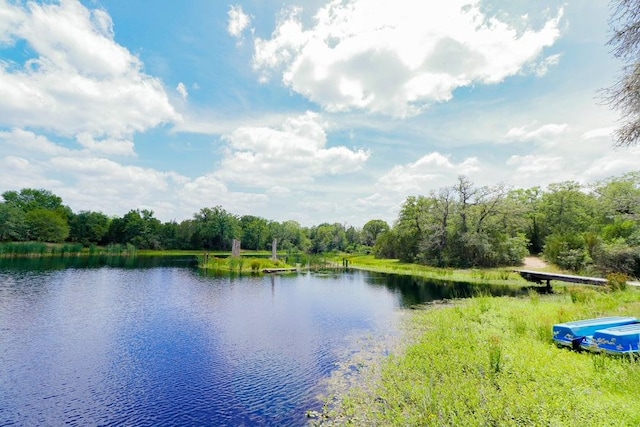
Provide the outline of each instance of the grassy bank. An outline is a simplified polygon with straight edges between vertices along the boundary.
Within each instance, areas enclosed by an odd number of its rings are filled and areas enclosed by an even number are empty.
[[[81,244],[77,243],[54,243],[32,242],[10,242],[0,244],[0,258],[27,258],[67,256],[105,255],[116,256],[123,256],[136,255],[137,251],[135,247],[131,245],[121,245],[95,246],[85,247]]]
[[[268,269],[294,269],[298,268],[316,270],[321,270],[329,268],[335,268],[337,264],[331,259],[323,255],[293,254],[279,254],[278,259],[274,261],[270,258],[271,252],[266,253],[249,251],[243,251],[242,256],[238,257],[231,257],[229,252],[221,253],[208,253],[198,252],[197,257],[199,267],[210,271],[223,272],[255,273]]]
[[[380,367],[372,366],[362,374],[363,381],[334,400],[330,400],[324,417],[315,421],[316,425],[421,426],[495,426],[564,425],[640,426],[640,359],[574,352],[556,347],[552,341],[552,327],[554,323],[608,315],[630,315],[640,317],[640,291],[632,289],[610,293],[586,287],[570,287],[560,294],[542,296],[532,292],[528,298],[500,298],[482,297],[458,302],[447,306],[413,311],[407,324],[410,343],[403,351],[384,360]]]
[[[349,267],[379,272],[410,275],[417,276],[437,281],[452,282],[461,282],[481,284],[504,285],[514,285],[521,286],[528,284],[518,273],[513,272],[513,269],[522,267],[511,267],[487,269],[464,269],[440,268],[410,263],[403,263],[396,259],[377,259],[372,255],[349,255],[345,256],[335,256],[335,262],[341,264],[343,259],[348,261]]]
[[[279,260],[274,261],[268,258],[259,258],[242,256],[240,257],[216,257],[210,254],[204,255],[201,254],[197,256],[199,268],[211,271],[220,272],[256,273],[268,269],[290,269],[296,267]]]

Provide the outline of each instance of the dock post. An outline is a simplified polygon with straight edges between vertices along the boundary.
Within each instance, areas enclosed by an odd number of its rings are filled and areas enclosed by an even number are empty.
[[[274,238],[272,244],[272,255],[271,260],[275,262],[276,260],[277,262],[277,238]]]

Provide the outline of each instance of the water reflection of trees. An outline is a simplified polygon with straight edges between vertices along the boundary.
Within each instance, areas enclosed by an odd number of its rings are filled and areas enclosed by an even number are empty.
[[[445,299],[468,298],[478,296],[515,296],[527,294],[527,289],[505,285],[473,284],[464,282],[444,281],[436,281],[414,276],[379,273],[370,273],[365,276],[365,282],[374,286],[383,286],[399,294],[401,298],[401,304],[405,307],[410,307],[419,304]]]

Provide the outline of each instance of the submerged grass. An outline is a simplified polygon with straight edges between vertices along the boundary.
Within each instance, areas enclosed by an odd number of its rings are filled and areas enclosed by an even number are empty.
[[[567,425],[640,426],[640,360],[626,357],[613,357],[587,353],[579,353],[556,347],[552,341],[552,327],[555,323],[608,315],[628,315],[640,317],[640,292],[634,289],[610,293],[592,290],[588,298],[577,300],[571,296],[575,288],[569,288],[561,294],[540,296],[535,292],[524,298],[500,297],[480,297],[458,302],[448,306],[413,311],[406,327],[412,342],[401,351],[383,361],[376,376],[347,391],[326,408],[324,413],[312,423],[316,425],[389,426],[492,426]]]

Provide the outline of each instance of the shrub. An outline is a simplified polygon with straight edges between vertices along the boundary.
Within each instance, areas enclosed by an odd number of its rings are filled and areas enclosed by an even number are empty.
[[[629,278],[627,275],[619,273],[611,273],[607,275],[607,284],[611,291],[616,291],[625,290],[627,287],[627,282]]]
[[[569,234],[553,234],[547,237],[543,253],[545,259],[563,268],[578,271],[583,269],[591,260],[586,251],[584,238],[578,234],[573,233]]]
[[[630,276],[640,277],[640,247],[633,247],[629,246],[624,242],[619,240],[610,244],[602,245],[594,254],[594,260],[599,269],[606,273],[621,273]]]
[[[584,303],[593,300],[596,296],[596,292],[593,290],[585,287],[575,286],[569,288],[568,291],[570,295],[571,299],[573,303]]]

